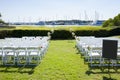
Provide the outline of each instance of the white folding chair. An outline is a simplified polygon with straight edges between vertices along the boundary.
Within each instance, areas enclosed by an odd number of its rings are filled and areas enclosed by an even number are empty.
[[[95,48],[91,48],[91,50],[89,54],[89,60],[91,68],[93,66],[102,66],[103,61],[102,58],[101,53],[102,55],[102,48],[98,47],[93,47]]]
[[[16,58],[15,52],[15,48],[11,47],[4,47],[3,50],[3,56],[4,54],[3,61],[4,65],[15,65],[15,56]]]
[[[28,63],[27,60],[28,62],[28,57],[26,56],[28,56],[27,52],[27,48],[25,47],[19,47],[16,49],[17,59],[16,58],[17,62],[16,60],[18,66],[25,65],[29,64]]]
[[[41,57],[40,48],[38,47],[29,47],[27,48],[28,56],[28,65],[38,65],[40,63]]]

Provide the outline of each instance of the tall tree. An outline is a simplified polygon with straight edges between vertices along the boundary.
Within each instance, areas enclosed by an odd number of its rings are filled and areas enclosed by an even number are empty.
[[[120,26],[120,14],[118,14],[115,18],[114,16],[114,21],[113,21],[115,26]]]
[[[5,23],[1,18],[2,16],[0,12],[0,24],[4,24]]]
[[[104,22],[102,26],[104,27],[113,26],[114,26],[113,21],[113,20],[114,19],[110,18],[108,20]]]
[[[113,18],[114,19],[111,18],[105,21],[102,26],[104,27],[113,26],[120,26],[120,14],[118,14],[118,15]]]

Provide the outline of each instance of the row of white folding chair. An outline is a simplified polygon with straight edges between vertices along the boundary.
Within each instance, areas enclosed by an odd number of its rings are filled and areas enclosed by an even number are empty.
[[[81,39],[79,39],[80,43],[82,40],[82,42],[87,44],[88,45],[99,45],[97,46],[102,45],[102,41],[105,40],[117,40],[119,45],[120,43],[120,39],[111,37],[105,38],[101,38],[89,37],[77,37]]]
[[[114,66],[115,65],[115,61],[117,60],[111,60],[111,63],[109,63],[109,59],[103,58],[102,57],[102,47],[92,47],[88,52],[88,58],[87,56],[88,62],[89,64],[90,62],[90,66],[96,66],[100,67],[107,66]]]
[[[87,54],[88,58],[87,56],[86,58],[90,64],[90,66],[112,66],[113,67],[114,66],[119,67],[120,65],[120,47],[118,47],[117,55],[117,59],[113,60],[114,59],[109,59],[111,60],[104,58],[102,58],[102,48],[100,47],[93,47],[95,48],[90,48],[92,49],[88,51],[88,56]]]
[[[46,40],[42,41],[44,40],[39,41],[41,40],[35,41],[37,40],[32,41],[28,41],[26,40],[22,41],[19,39],[15,39],[15,40],[12,38],[10,38],[8,39],[13,41],[7,41],[9,40],[5,41],[7,40],[1,42],[0,47],[7,47],[7,46],[11,47],[9,46],[14,47],[24,47],[22,46],[27,47],[32,46],[41,47],[43,45],[41,44],[48,43],[48,40]]]
[[[81,43],[81,44],[79,44],[79,40],[75,40],[78,41],[77,43],[77,47],[79,47],[79,48],[82,51],[82,53],[84,53],[85,58],[89,61],[91,66],[100,66],[101,65],[101,66],[108,66],[108,64],[105,63],[105,61],[106,59],[103,58],[102,57],[101,55],[102,53],[100,54],[100,53],[97,53],[95,52],[95,53],[91,50],[91,51],[88,51],[87,48],[88,46],[85,46],[86,45],[84,42],[83,44]],[[117,60],[113,60],[111,61],[111,64],[110,64],[111,66],[120,65],[120,64],[114,64],[117,63],[119,58],[117,58]],[[99,63],[95,64],[94,62],[96,62],[96,59]],[[106,39],[106,38],[100,38],[99,40],[101,40],[102,41],[102,39]],[[82,45],[85,45],[82,47],[80,45],[82,44]],[[102,52],[102,49],[99,51]],[[113,38],[111,40],[113,40]],[[82,50],[81,48],[83,48]],[[117,40],[116,38],[115,39]],[[98,46],[101,47],[101,46]],[[107,61],[108,62],[108,60]],[[107,38],[108,39],[108,38]],[[118,40],[119,40],[119,39]],[[89,44],[90,45],[90,44]],[[85,46],[85,47],[84,46]],[[92,52],[91,52],[92,51]]]
[[[33,65],[31,64],[32,62],[32,57],[35,57],[39,60],[35,60],[38,62],[34,64],[38,64],[42,56],[42,51],[37,48],[33,47],[25,48],[20,47],[22,48],[15,48],[7,47],[5,48],[1,48],[0,52],[1,62],[2,65],[15,65],[16,62],[18,66],[19,65],[24,65],[28,64],[29,65]],[[19,62],[23,59],[26,59],[24,61],[26,62],[22,64]],[[10,60],[8,59],[13,58]]]
[[[84,37],[86,38],[82,37],[81,38],[80,40],[76,40],[77,44],[78,45],[82,47],[83,45],[83,47],[87,45],[89,46],[94,45],[101,47],[102,47],[102,43],[103,39],[108,39],[113,40],[114,38],[96,38],[92,37],[88,38],[90,37]],[[119,47],[120,46],[120,42],[118,42]],[[120,41],[119,39],[115,38],[116,39],[114,40],[119,40]],[[83,38],[83,42],[82,40]]]
[[[11,54],[14,53],[19,53],[17,52],[23,53],[19,55],[20,56],[24,55],[23,54],[24,52],[25,54],[25,50],[14,50],[16,51],[12,50],[15,49],[18,47],[28,47],[33,46],[31,47],[35,46],[33,47],[39,47],[42,49],[40,50],[42,54],[42,57],[47,50],[49,43],[48,41],[49,37],[25,37],[23,38],[8,38],[0,40],[0,42],[3,44],[0,44],[0,47],[6,47],[6,48],[9,47],[14,47],[10,52],[9,50],[9,55],[8,52],[8,51],[5,50],[5,48],[4,49],[3,51],[1,48],[0,52],[1,62],[4,62],[7,66],[7,60],[6,62],[7,56],[13,56],[14,55],[15,57],[15,58],[13,57],[15,59],[13,61],[14,63],[8,65],[11,65],[15,63],[16,58],[17,55],[18,56],[17,54]],[[27,59],[26,63],[27,61],[29,62],[31,62],[27,60],[29,59]],[[18,59],[17,64],[19,64],[18,61],[19,61]],[[4,54],[2,54],[3,52],[4,50]],[[6,52],[7,54],[7,55],[5,54]],[[33,54],[30,55],[33,56]]]
[[[40,40],[42,41],[38,40],[34,40],[28,41],[30,40],[26,40],[20,41],[22,40],[18,39],[9,38],[9,40],[10,40],[12,41],[8,41],[8,40],[8,38],[6,42],[2,42],[3,45],[0,45],[2,46],[6,45],[4,46],[17,46],[15,47],[24,46],[39,46],[43,43],[47,41],[44,41]]]
[[[40,37],[42,36],[30,37],[25,36],[21,38],[23,39],[21,40],[40,40],[47,39],[45,40],[49,39],[49,37],[47,36]]]

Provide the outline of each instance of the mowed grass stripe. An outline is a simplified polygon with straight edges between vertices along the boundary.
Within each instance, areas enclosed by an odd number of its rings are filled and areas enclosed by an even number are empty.
[[[79,54],[77,54],[77,50],[75,48],[75,41],[73,40],[58,40],[54,41],[51,41],[50,44],[48,51],[46,55],[41,64],[37,67],[36,68],[34,73],[35,73],[38,78],[39,75],[39,78],[47,80],[51,79],[60,80],[58,79],[63,80],[78,80],[83,79],[86,74],[85,73],[86,69],[88,69],[87,65],[84,65],[83,59],[81,59]],[[38,77],[37,75],[38,73]]]

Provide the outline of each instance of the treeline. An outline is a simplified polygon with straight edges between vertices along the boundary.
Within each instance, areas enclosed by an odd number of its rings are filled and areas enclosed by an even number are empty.
[[[119,26],[120,28],[120,14],[118,14],[118,15],[113,18],[114,19],[111,18],[104,22],[102,26],[105,27],[106,27]]]

